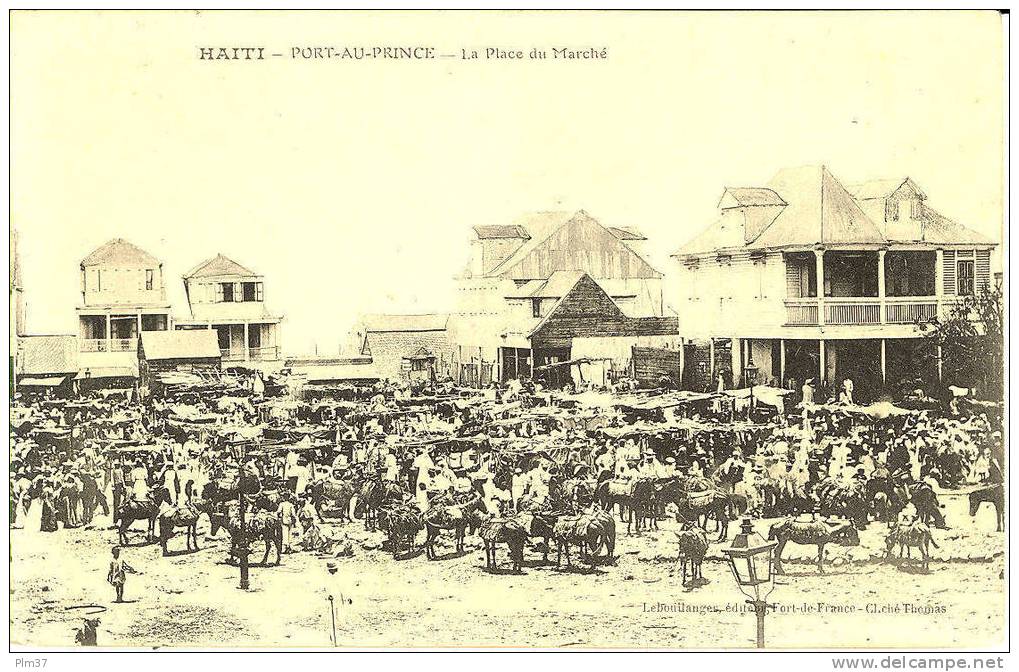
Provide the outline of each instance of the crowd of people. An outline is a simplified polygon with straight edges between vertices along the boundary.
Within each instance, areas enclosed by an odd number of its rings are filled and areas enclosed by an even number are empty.
[[[843,386],[839,403],[816,405],[806,391],[799,405],[752,403],[742,418],[714,394],[700,394],[676,402],[650,420],[633,415],[657,394],[653,391],[564,393],[516,383],[484,390],[460,389],[449,383],[418,390],[384,382],[365,387],[313,388],[257,376],[232,378],[226,383],[183,388],[141,402],[133,391],[106,391],[74,399],[17,394],[12,405],[11,518],[13,526],[50,531],[92,524],[99,513],[116,526],[125,505],[152,501],[154,491],[161,491],[160,515],[208,501],[212,491],[233,492],[246,477],[254,486],[250,492],[273,490],[278,496],[259,500],[282,524],[285,551],[320,549],[329,541],[322,508],[339,500],[344,509],[333,514],[349,518],[359,496],[322,498],[322,486],[374,479],[398,485],[405,501],[426,512],[436,497],[477,494],[487,515],[501,516],[546,503],[568,481],[587,482],[592,493],[601,482],[685,479],[742,496],[750,513],[766,516],[825,511],[819,486],[835,484],[838,492],[863,491],[871,481],[888,481],[895,487],[930,490],[927,509],[916,514],[945,526],[935,492],[967,485],[1001,483],[1004,457],[999,409],[995,407],[906,409],[887,403],[866,407],[852,405],[852,386]]]

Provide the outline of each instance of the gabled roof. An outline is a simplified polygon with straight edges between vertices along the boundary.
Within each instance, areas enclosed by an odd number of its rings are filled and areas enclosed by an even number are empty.
[[[145,360],[188,359],[219,359],[221,355],[218,343],[218,335],[215,330],[197,329],[188,330],[146,331],[141,332],[141,346]]]
[[[847,185],[848,190],[857,200],[866,200],[882,198],[887,198],[899,190],[902,186],[907,186],[916,193],[920,199],[926,199],[926,195],[910,177],[882,179]]]
[[[960,224],[951,219],[940,214],[928,207],[924,207],[922,233],[922,240],[929,243],[960,244],[993,245],[993,241],[979,233]]]
[[[473,227],[478,239],[517,239],[526,240],[531,237],[524,227],[519,225],[480,225]]]
[[[81,261],[81,266],[93,266],[102,265],[120,267],[148,267],[153,268],[160,265],[160,261],[147,252],[120,237],[109,241],[92,252]]]
[[[580,278],[586,274],[582,271],[556,271],[547,279],[530,280],[512,292],[507,298],[560,298],[568,293],[577,283]]]
[[[774,208],[738,208],[731,204],[747,197],[743,190],[727,190],[719,204],[723,214],[718,219],[677,252],[676,257],[717,251],[748,250],[790,247],[811,247],[830,244],[861,245],[883,245],[894,242],[994,245],[992,241],[938,213],[925,204],[921,204],[920,214],[914,216],[912,209],[897,220],[886,221],[871,219],[885,214],[876,199],[886,198],[905,188],[915,193],[921,201],[927,198],[911,179],[876,180],[853,186],[855,197],[822,165],[780,170],[769,183],[766,190],[775,193],[786,205]]]
[[[607,227],[609,231],[619,239],[625,241],[634,241],[647,240],[647,237],[642,233],[633,227]]]
[[[761,206],[783,206],[787,204],[775,191],[765,188],[729,187],[724,191],[717,207],[724,209],[734,207]]]
[[[184,275],[184,279],[203,277],[228,276],[245,276],[258,277],[258,274],[221,254],[217,254],[216,256],[201,263]]]
[[[885,238],[848,192],[824,165],[785,169],[776,174],[768,186],[779,194],[788,204],[777,217],[748,247],[759,248],[824,244],[880,244],[885,242]]]
[[[501,263],[486,273],[487,277],[510,277],[522,279],[531,279],[550,276],[555,270],[581,270],[603,277],[592,268],[582,268],[576,253],[584,251],[606,252],[617,255],[624,277],[660,278],[662,274],[600,223],[582,209],[571,215],[564,212],[544,212],[529,216],[522,225],[530,232],[532,237]],[[605,263],[606,254],[584,254],[586,265]]]
[[[445,314],[422,314],[410,315],[388,314],[370,314],[363,317],[361,321],[365,328],[365,332],[404,332],[441,331],[446,329],[449,317]]]

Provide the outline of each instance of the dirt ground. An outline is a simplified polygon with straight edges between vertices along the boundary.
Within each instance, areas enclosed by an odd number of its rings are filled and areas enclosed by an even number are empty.
[[[704,584],[685,589],[673,571],[675,522],[662,520],[659,531],[632,538],[620,530],[615,564],[569,570],[541,564],[541,554],[529,548],[523,574],[486,572],[478,538],[469,536],[466,554],[454,558],[448,536],[439,552],[447,558],[429,562],[423,553],[398,561],[378,548],[382,535],[366,533],[361,523],[330,527],[330,534],[353,540],[354,557],[336,559],[336,574],[327,572],[327,559],[307,553],[285,554],[282,567],[252,567],[250,591],[238,590],[239,568],[225,563],[227,539],[205,539],[208,523],[203,515],[199,535],[201,551],[162,558],[158,545],[131,546],[121,556],[142,574],[128,576],[125,604],[115,604],[105,577],[116,533],[101,516],[93,527],[39,534],[37,518],[30,518],[26,529],[11,530],[11,645],[74,646],[74,634],[86,613],[99,620],[99,646],[163,647],[333,647],[329,596],[333,597],[338,647],[648,647],[733,648],[753,646],[756,625],[714,543],[703,568]],[[809,562],[816,549],[789,545],[785,553],[787,575],[778,579],[770,600],[777,605],[766,621],[768,647],[995,647],[1005,642],[1004,534],[994,532],[994,516],[989,506],[970,519],[962,496],[944,497],[950,531],[934,531],[939,548],[927,574],[916,563],[882,562],[885,525],[870,524],[857,548],[829,547],[827,573],[821,577]],[[182,535],[171,540],[171,550],[184,548]],[[755,529],[766,535],[768,521],[757,521]],[[500,563],[509,566],[504,546],[500,547]],[[140,542],[144,536],[140,523],[133,537]],[[261,560],[261,545],[251,558]]]

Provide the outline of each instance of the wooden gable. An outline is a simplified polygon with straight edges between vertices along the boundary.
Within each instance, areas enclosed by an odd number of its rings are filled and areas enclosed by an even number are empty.
[[[631,318],[626,315],[596,281],[584,274],[573,287],[538,324],[530,335],[533,348],[571,347],[573,337],[610,337],[673,334],[678,333],[678,320],[674,318]]]

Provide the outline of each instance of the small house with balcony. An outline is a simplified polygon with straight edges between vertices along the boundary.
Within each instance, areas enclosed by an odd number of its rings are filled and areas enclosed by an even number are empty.
[[[174,321],[177,330],[203,329],[215,331],[224,367],[243,366],[258,368],[265,366],[281,365],[280,344],[280,328],[282,316],[269,311],[265,304],[263,276],[218,253],[214,258],[201,262],[183,277],[189,314]]]
[[[716,220],[674,255],[677,265],[678,310],[685,337],[730,340],[732,383],[747,382],[748,372],[756,381],[798,387],[808,378],[834,386],[851,377],[860,397],[873,396],[890,383],[926,375],[933,379],[941,370],[918,371],[915,358],[921,332],[918,324],[947,313],[960,298],[982,291],[991,283],[990,258],[996,243],[933,210],[920,186],[907,177],[844,186],[825,166],[782,169],[764,186],[723,190]],[[710,357],[712,370],[720,366]]]
[[[123,377],[128,370],[137,375],[137,344],[140,333],[152,331],[166,331],[171,327],[170,305],[166,297],[162,263],[152,255],[129,242],[119,238],[107,242],[83,259],[80,265],[82,304],[77,308],[78,324],[79,365],[82,371],[88,370],[90,378],[97,380],[104,377]]]

